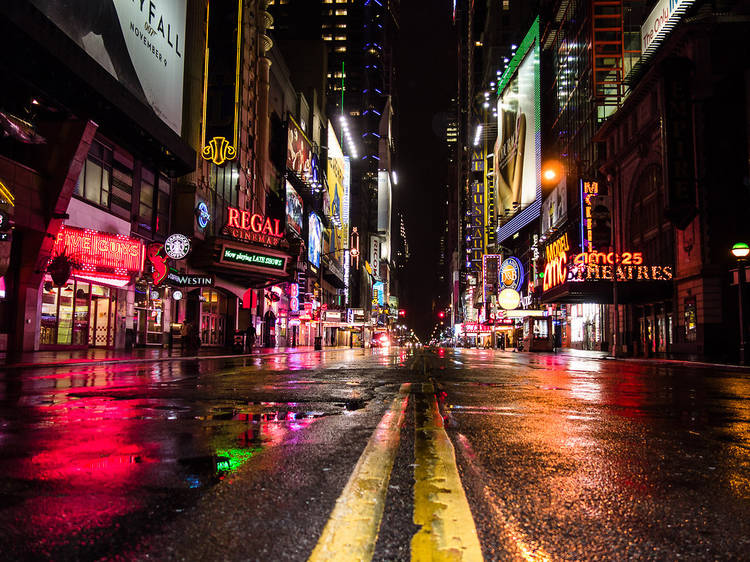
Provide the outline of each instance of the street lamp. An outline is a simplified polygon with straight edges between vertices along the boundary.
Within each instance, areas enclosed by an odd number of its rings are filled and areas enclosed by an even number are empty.
[[[746,346],[744,325],[743,304],[744,266],[745,261],[750,252],[750,247],[747,243],[741,242],[733,245],[731,252],[737,260],[738,266],[738,297],[739,319],[740,340],[739,351],[739,359],[741,364],[745,364],[745,352]]]

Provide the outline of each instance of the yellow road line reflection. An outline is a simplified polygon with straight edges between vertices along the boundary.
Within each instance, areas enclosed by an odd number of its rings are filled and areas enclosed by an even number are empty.
[[[372,558],[382,517],[391,473],[398,448],[401,427],[403,423],[411,387],[409,383],[401,385],[400,394],[394,400],[376,428],[342,492],[314,550],[309,558],[310,562],[339,560],[368,561]]]

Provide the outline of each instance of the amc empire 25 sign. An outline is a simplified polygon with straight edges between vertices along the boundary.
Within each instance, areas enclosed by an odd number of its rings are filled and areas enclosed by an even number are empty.
[[[285,258],[263,254],[257,252],[226,247],[224,247],[222,253],[221,261],[245,265],[250,265],[268,268],[283,271],[285,267]]]

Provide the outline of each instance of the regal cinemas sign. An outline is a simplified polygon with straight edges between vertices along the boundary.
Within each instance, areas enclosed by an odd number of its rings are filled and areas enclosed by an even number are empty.
[[[259,243],[271,246],[278,246],[283,238],[282,226],[279,219],[273,219],[260,214],[238,209],[230,206],[227,210],[227,221],[223,230],[224,234],[241,241]]]

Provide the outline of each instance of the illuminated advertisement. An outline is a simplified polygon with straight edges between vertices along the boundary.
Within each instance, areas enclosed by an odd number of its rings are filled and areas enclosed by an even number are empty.
[[[104,233],[89,229],[81,229],[63,225],[56,238],[53,249],[53,255],[65,254],[81,265],[82,270],[96,271],[101,268],[124,274],[140,272],[143,265],[143,245],[139,240],[120,235]]]
[[[385,305],[385,287],[384,282],[380,281],[373,284],[373,292],[372,305],[383,306]]]
[[[181,134],[183,95],[183,74],[185,43],[186,0],[152,0],[148,2],[128,0],[112,0],[92,3],[61,0],[32,0],[33,4],[83,50],[134,95],[152,108],[158,117],[177,133]]]
[[[256,242],[273,246],[278,246],[283,236],[279,219],[273,219],[260,214],[238,209],[233,207],[227,207],[227,221],[223,230],[223,234],[242,241],[251,242]]]
[[[688,8],[694,3],[694,0],[659,0],[654,7],[646,19],[641,27],[641,43],[642,57],[645,61],[658,47],[679,21]]]
[[[284,257],[266,254],[260,252],[223,246],[220,258],[220,262],[225,263],[254,266],[281,271],[285,270],[286,261]]]
[[[540,215],[541,206],[541,161],[540,108],[539,47],[539,22],[537,18],[510,62],[498,85],[498,135],[494,150],[494,179],[497,214],[501,219],[497,240],[499,244]]]
[[[285,167],[307,181],[312,177],[312,151],[311,144],[297,123],[290,116],[288,126],[287,161]]]
[[[309,230],[308,237],[308,259],[309,263],[316,267],[320,267],[322,242],[322,223],[320,217],[314,213],[310,213],[308,220],[308,226]]]
[[[472,270],[478,273],[480,269],[484,252],[485,228],[485,187],[483,178],[484,164],[484,158],[482,152],[472,152],[471,163],[471,169],[473,178],[470,185],[470,195],[471,199],[470,208],[470,216],[469,235],[471,238],[471,243],[469,247],[469,261]]]
[[[613,281],[615,277],[618,282],[635,281],[669,281],[673,279],[673,268],[669,266],[644,264],[643,254],[639,252],[625,252],[621,253],[607,252],[589,252],[567,255],[563,249],[559,253],[551,254],[552,260],[547,263],[544,274],[543,290],[546,291],[565,282],[604,281]]]
[[[301,236],[303,225],[303,212],[304,208],[302,199],[287,180],[286,185],[286,209],[287,227],[296,233]]]
[[[500,268],[502,256],[498,254],[487,254],[483,256],[483,276],[484,302],[488,302],[490,300],[490,296],[498,294],[499,283],[500,279]]]
[[[325,241],[324,252],[330,256],[332,262],[339,266],[339,271],[343,267],[345,242],[348,236],[344,218],[344,206],[345,196],[344,179],[345,165],[343,153],[337,140],[335,132],[329,121],[328,126],[328,165],[327,170],[328,192],[328,206],[324,210],[333,224],[330,235]]]
[[[503,261],[500,267],[500,289],[511,289],[519,291],[523,283],[524,277],[524,270],[520,261],[514,257],[510,257]]]

